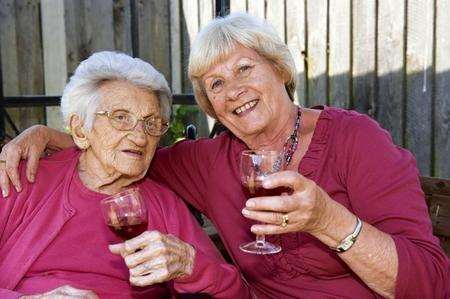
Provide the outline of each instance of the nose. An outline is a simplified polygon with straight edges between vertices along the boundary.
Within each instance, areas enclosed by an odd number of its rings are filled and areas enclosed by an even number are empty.
[[[226,93],[227,99],[234,100],[238,100],[241,96],[245,94],[247,90],[245,86],[238,80],[233,80],[232,82],[228,82],[224,88],[226,89]]]
[[[141,146],[145,146],[147,143],[147,135],[144,130],[144,121],[142,120],[138,120],[138,121],[134,129],[133,129],[129,135],[129,137],[136,145]]]

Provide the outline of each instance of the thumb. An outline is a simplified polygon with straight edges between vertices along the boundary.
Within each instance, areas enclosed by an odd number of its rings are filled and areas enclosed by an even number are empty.
[[[119,243],[117,244],[109,245],[108,247],[111,253],[123,256],[126,252],[125,248],[125,244],[123,243]]]

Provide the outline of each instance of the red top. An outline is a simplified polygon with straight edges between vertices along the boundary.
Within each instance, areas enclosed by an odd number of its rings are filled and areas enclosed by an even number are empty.
[[[409,152],[394,145],[388,133],[369,117],[357,113],[335,108],[321,107],[322,111],[316,126],[311,143],[299,166],[299,172],[322,187],[330,196],[366,222],[391,235],[395,242],[399,258],[399,270],[396,288],[396,298],[440,298],[444,296],[447,282],[447,258],[439,245],[439,240],[433,236],[427,208],[419,182],[415,159]],[[240,244],[254,240],[255,236],[250,231],[250,227],[254,222],[240,215],[246,199],[239,180],[238,160],[240,152],[246,148],[244,143],[229,133],[223,133],[217,138],[181,142],[171,147],[158,150],[151,166],[151,177],[165,184],[211,219],[223,240],[227,249],[249,283],[261,298],[322,298],[326,297],[353,298],[370,298],[377,297],[346,265],[335,252],[307,233],[293,233],[271,236],[267,240],[283,246],[280,254],[262,256],[247,254],[239,250]]]
[[[109,252],[108,244],[122,242],[104,224],[100,209],[99,201],[107,196],[89,190],[81,182],[76,170],[79,152],[71,149],[58,153],[40,162],[36,184],[30,184],[23,179],[24,190],[20,193],[15,192],[6,200],[0,197],[0,298],[16,298],[22,294],[30,294],[43,293],[66,284],[79,288],[92,290],[102,298],[169,298],[173,289],[181,293],[206,293],[218,298],[248,298],[249,294],[237,270],[223,261],[211,242],[198,225],[182,201],[168,189],[149,179],[142,180],[137,185],[147,203],[149,222],[148,229],[169,233],[194,246],[196,251],[193,273],[188,276],[167,284],[159,284],[147,287],[129,287],[129,271],[122,258]],[[24,178],[25,163],[21,163],[21,177]]]

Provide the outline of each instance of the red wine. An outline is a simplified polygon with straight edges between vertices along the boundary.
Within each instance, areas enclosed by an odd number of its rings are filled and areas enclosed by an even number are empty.
[[[292,193],[292,189],[288,187],[284,186],[278,187],[271,189],[265,189],[262,185],[262,181],[260,180],[255,180],[254,179],[253,184],[244,183],[244,186],[250,197],[254,197],[273,196],[278,196],[283,194],[290,194]]]
[[[108,225],[112,232],[119,236],[121,238],[125,240],[127,240],[135,237],[147,230],[147,222],[141,222],[137,223],[121,223],[117,225],[113,226],[114,225]]]

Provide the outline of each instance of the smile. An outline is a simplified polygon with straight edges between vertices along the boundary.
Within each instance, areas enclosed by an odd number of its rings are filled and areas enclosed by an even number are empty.
[[[243,113],[256,106],[258,102],[258,100],[253,100],[237,108],[233,111],[235,114],[239,115]]]

